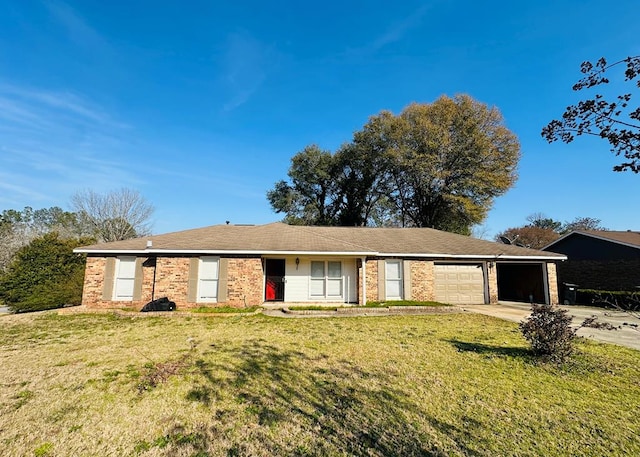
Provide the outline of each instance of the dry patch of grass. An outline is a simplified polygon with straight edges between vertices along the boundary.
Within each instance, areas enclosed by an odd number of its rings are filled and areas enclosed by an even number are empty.
[[[4,455],[77,456],[113,455],[166,456],[332,455],[393,456],[418,455],[640,455],[640,400],[640,352],[586,341],[579,343],[579,355],[563,367],[539,365],[531,357],[516,325],[484,316],[468,314],[327,319],[275,319],[260,315],[223,318],[134,319],[103,315],[58,316],[49,313],[0,318],[0,447]]]

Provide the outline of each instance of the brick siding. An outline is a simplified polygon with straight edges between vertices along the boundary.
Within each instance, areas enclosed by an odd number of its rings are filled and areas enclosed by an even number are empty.
[[[366,259],[366,288],[367,302],[372,301],[378,301],[378,263],[377,259]],[[359,295],[361,296],[361,290]]]
[[[603,261],[581,260],[568,260],[557,265],[559,283],[563,282],[576,284],[582,289],[611,290],[637,290],[635,286],[640,286],[640,260],[625,260]]]
[[[156,278],[154,298],[166,297],[175,302],[177,307],[181,308],[196,307],[200,304],[187,302],[188,283],[189,275],[189,267],[190,259],[185,257],[158,257],[156,263]],[[149,274],[144,275],[143,289],[151,289],[153,282],[153,266],[143,270],[149,270]],[[151,294],[148,294],[140,305],[140,307],[151,300]]]
[[[435,301],[434,278],[434,261],[414,260],[411,263],[411,299],[417,301]]]
[[[554,305],[560,303],[559,299],[558,286],[558,280],[557,273],[556,264],[552,263],[547,263],[547,275],[550,300],[550,304]]]
[[[167,297],[180,308],[193,308],[203,305],[199,303],[195,303],[187,301],[190,257],[157,257],[156,262],[154,287],[154,265],[142,266],[142,292],[140,300],[128,301],[103,300],[103,293],[104,277],[107,258],[89,256],[87,259],[83,289],[83,304],[91,308],[101,308],[130,307],[140,309],[153,298]],[[263,275],[262,262],[260,258],[230,258],[228,262],[227,279],[227,301],[207,305],[207,306],[226,305],[240,307],[258,305],[263,302]]]
[[[262,304],[264,300],[263,283],[263,271],[262,260],[259,258],[228,258],[228,272],[227,276],[228,286],[227,294],[228,301],[226,304],[233,306],[253,306]]]
[[[91,308],[133,307],[139,309],[152,299],[166,296],[177,304],[178,308],[191,308],[200,306],[200,303],[189,303],[187,299],[190,259],[186,257],[160,257],[156,260],[154,289],[154,269],[152,265],[143,266],[142,289],[141,299],[136,301],[120,301],[102,300],[106,257],[88,256],[87,260],[83,290],[83,304]],[[264,275],[262,258],[229,258],[227,265],[227,301],[216,304],[241,307],[259,305],[264,302]],[[411,300],[430,301],[435,299],[434,282],[434,262],[429,260],[411,260]],[[366,260],[366,277],[367,301],[378,301],[378,259],[371,258]],[[552,303],[558,303],[558,275],[562,275],[564,263],[560,265],[557,276],[555,264],[549,263],[547,267],[550,298]],[[497,276],[495,267],[487,270],[490,302],[497,303]],[[640,262],[635,262],[627,273],[632,282],[639,279]],[[358,302],[362,304],[362,274],[361,261],[358,259]]]
[[[90,257],[88,256],[86,260],[85,276],[84,279],[82,301],[84,305],[94,308],[109,307],[113,307],[113,302],[110,301],[106,302],[102,301],[104,275],[106,264],[106,258],[102,257]]]
[[[489,262],[491,268],[487,265],[486,271],[487,273],[488,290],[489,298],[489,303],[494,304],[498,303],[498,291],[497,270],[497,266],[495,262]]]

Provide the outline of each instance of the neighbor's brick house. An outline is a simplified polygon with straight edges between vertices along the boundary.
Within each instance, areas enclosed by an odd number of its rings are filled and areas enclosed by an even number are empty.
[[[153,299],[166,296],[180,307],[192,307],[218,305],[244,306],[259,305],[267,301],[365,303],[371,301],[407,300],[434,301],[463,304],[470,303],[494,303],[500,300],[529,301],[558,303],[558,293],[555,263],[567,258],[561,255],[491,242],[426,228],[308,227],[275,223],[259,226],[222,225],[77,248],[76,252],[88,254],[83,293],[83,305],[98,308],[129,306],[139,308]]]
[[[590,231],[574,231],[569,233],[548,245],[543,250],[561,253],[567,256],[568,260],[559,265],[558,272],[560,282],[576,284],[582,289],[619,290],[636,291],[640,285],[640,231],[618,231],[592,230]]]

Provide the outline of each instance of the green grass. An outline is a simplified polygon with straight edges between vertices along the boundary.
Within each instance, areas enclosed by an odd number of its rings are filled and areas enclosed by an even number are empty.
[[[247,313],[252,313],[256,311],[261,307],[257,306],[253,306],[242,308],[228,306],[210,307],[203,306],[198,308],[188,309],[181,309],[178,311],[187,311],[195,313],[222,313],[226,314]]]
[[[515,324],[484,316],[464,313],[448,315],[287,319],[270,318],[263,315],[206,319],[183,317],[173,319],[41,313],[9,316],[0,320],[0,448],[6,456],[211,456],[286,455],[309,456],[407,456],[565,456],[640,455],[640,352],[584,340],[578,343],[578,355],[563,367],[536,363]]]
[[[380,307],[403,306],[418,306],[433,307],[452,306],[444,303],[428,301],[416,301],[401,300],[397,301],[375,302],[377,301],[367,302],[366,307]]]
[[[297,306],[292,306],[288,307],[289,310],[296,311],[336,311],[338,308],[338,306],[332,306],[312,305],[295,305]]]
[[[357,306],[355,307],[370,308],[386,308],[396,306],[413,306],[436,307],[441,307],[450,306],[450,305],[438,302],[422,301],[415,301],[401,300],[399,301],[391,301],[381,302],[375,301],[369,302],[364,306]],[[298,305],[287,308],[293,311],[335,311],[339,308],[348,307],[350,306],[334,306],[312,305]]]

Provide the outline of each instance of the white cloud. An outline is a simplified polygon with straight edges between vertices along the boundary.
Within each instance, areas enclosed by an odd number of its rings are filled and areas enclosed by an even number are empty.
[[[224,111],[230,111],[246,103],[251,97],[262,85],[270,72],[277,63],[278,53],[274,48],[266,45],[246,32],[235,32],[228,36],[222,70],[223,77],[222,82],[227,88],[231,96],[223,107]]]

